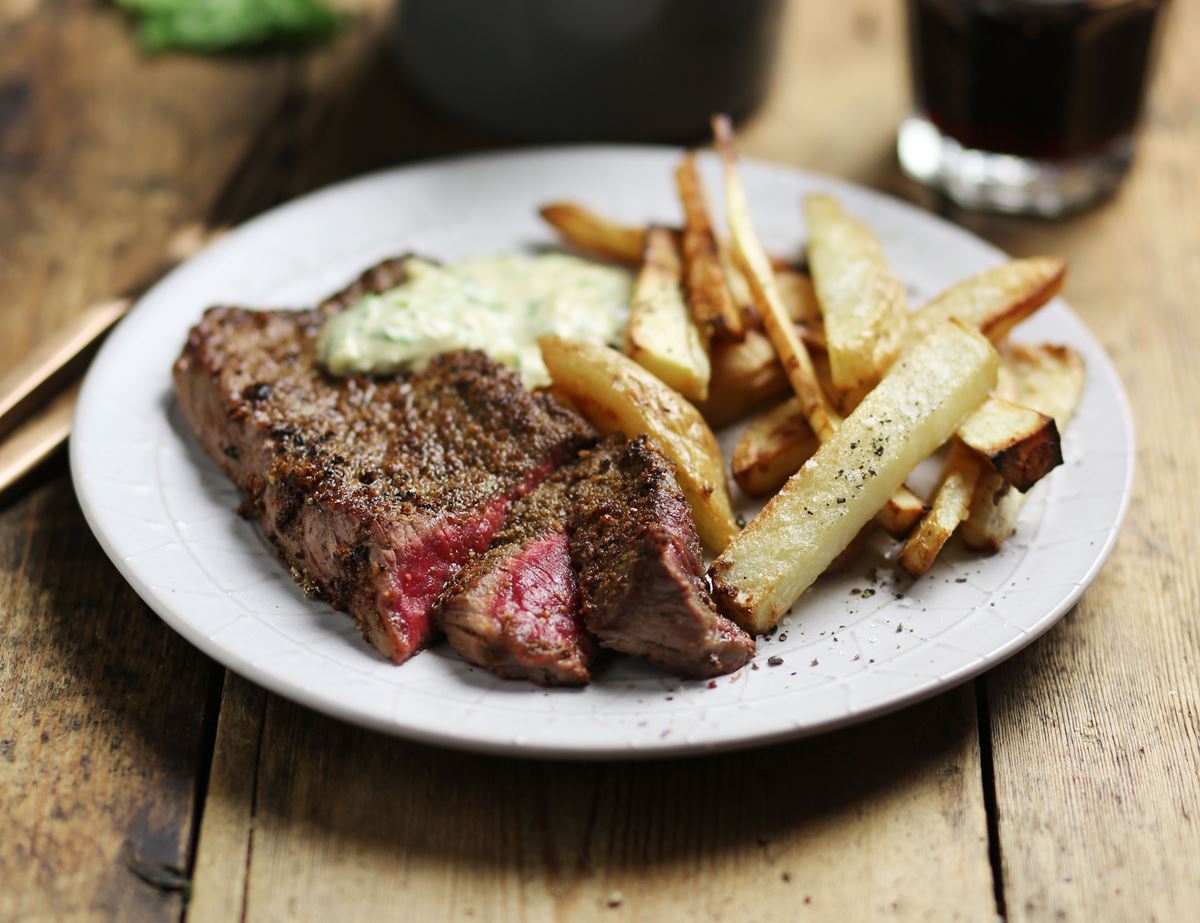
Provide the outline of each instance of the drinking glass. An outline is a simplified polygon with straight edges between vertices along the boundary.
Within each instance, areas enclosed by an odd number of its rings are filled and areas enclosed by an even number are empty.
[[[943,192],[963,207],[1056,217],[1086,207],[1114,190],[1128,170],[1133,154],[1135,132],[1144,103],[1164,0],[907,0],[909,44],[914,111],[898,131],[898,151],[901,168],[911,177]]]

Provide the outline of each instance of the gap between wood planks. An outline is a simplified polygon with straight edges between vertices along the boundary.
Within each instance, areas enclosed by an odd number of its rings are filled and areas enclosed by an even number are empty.
[[[191,884],[197,852],[202,814],[207,795],[216,742],[226,671],[219,663],[213,663],[204,702],[204,713],[201,732],[202,736],[194,786],[191,825],[187,849],[186,879]],[[186,898],[181,907],[181,917],[186,914]]]
[[[993,889],[997,917],[1003,920],[1008,920],[1003,874],[1002,855],[999,827],[992,731],[986,685],[986,674],[973,680],[977,713],[977,730],[980,752],[980,776],[987,825],[988,855],[992,873]]]
[[[266,726],[266,705],[265,700],[260,715],[255,751],[255,766],[252,778],[252,791],[250,803],[250,819],[245,860],[243,868],[243,881],[241,899],[239,905],[239,923],[246,921],[248,914],[248,904],[250,888],[250,871],[253,860],[254,846],[255,822],[258,804],[258,790],[261,761],[262,744]],[[199,830],[199,817],[196,817],[197,835]],[[186,903],[182,917],[186,918]]]
[[[1003,872],[1002,851],[999,827],[997,789],[993,748],[994,744],[985,673],[973,680],[977,719],[977,732],[980,754],[980,778],[986,821],[988,856],[991,872],[996,914],[999,920],[1008,920],[1008,914]],[[918,198],[924,198],[929,209],[948,222],[954,223],[956,211],[954,204],[945,193],[929,190],[918,190]]]

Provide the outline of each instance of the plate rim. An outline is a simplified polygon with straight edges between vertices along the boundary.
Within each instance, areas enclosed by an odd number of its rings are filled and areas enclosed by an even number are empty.
[[[103,526],[101,513],[87,485],[83,450],[71,439],[68,448],[72,483],[86,522],[105,553],[138,596],[159,618],[203,653],[249,681],[311,709],[355,725],[424,744],[502,756],[580,760],[616,760],[678,758],[760,747],[816,735],[878,718],[957,687],[1004,662],[1046,633],[1075,605],[1111,556],[1127,517],[1136,472],[1137,440],[1132,408],[1120,374],[1104,346],[1077,313],[1064,300],[1063,307],[1095,345],[1114,388],[1118,413],[1127,441],[1124,454],[1125,472],[1118,508],[1104,540],[1084,574],[1031,627],[977,659],[897,695],[798,727],[794,726],[702,741],[675,740],[637,745],[587,744],[580,746],[492,739],[443,730],[403,724],[355,709],[253,664],[245,655],[215,641],[191,621],[178,615],[168,600],[138,576]],[[585,144],[509,148],[501,151],[460,154],[382,169],[334,183],[279,204],[246,221],[174,269],[138,298],[129,315],[143,310],[153,294],[185,272],[191,272],[239,245],[239,237],[320,201],[341,196],[358,187],[367,187],[398,175],[456,165],[551,156],[622,154],[676,155],[683,149],[665,145],[627,144]],[[875,200],[910,217],[945,225],[1000,260],[1012,257],[964,227],[871,187],[784,163],[747,157],[742,160],[754,169],[791,174]],[[98,387],[92,370],[114,340],[108,337],[87,371],[76,409],[73,429],[89,405],[90,391]]]

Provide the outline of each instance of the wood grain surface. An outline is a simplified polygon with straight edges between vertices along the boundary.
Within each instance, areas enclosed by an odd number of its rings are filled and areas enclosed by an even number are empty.
[[[1114,200],[1058,223],[962,216],[901,178],[894,163],[894,128],[907,107],[902,6],[890,0],[790,3],[782,59],[769,100],[741,131],[743,151],[859,181],[941,210],[1015,254],[1062,253],[1072,262],[1067,295],[1114,357],[1133,402],[1139,446],[1137,486],[1125,532],[1106,570],[1059,627],[985,679],[890,717],[824,737],[738,755],[644,764],[567,764],[470,756],[387,739],[317,715],[224,672],[171,633],[127,588],[87,532],[60,459],[0,501],[0,920],[647,920],[988,920],[1183,920],[1200,918],[1200,686],[1196,676],[1200,631],[1200,434],[1192,419],[1200,394],[1193,356],[1200,329],[1200,1],[1176,0],[1136,169]],[[121,290],[160,265],[169,233],[190,222],[234,223],[294,194],[370,168],[499,143],[440,119],[400,87],[389,59],[386,0],[355,0],[346,34],[330,47],[305,55],[140,58],[119,13],[81,0],[0,0],[0,369],[90,302]]]
[[[0,818],[0,920],[179,919],[193,847],[196,803],[208,770],[213,700],[222,672],[163,625],[119,578],[84,525],[61,459],[0,502]],[[144,61],[131,45],[122,19],[109,8],[83,2],[11,3],[0,5],[0,354],[0,368],[9,369],[33,345],[90,303],[124,288],[160,263],[165,239],[175,227],[202,217],[248,146],[254,127],[276,106],[284,74],[283,62],[228,65],[189,57]]]
[[[1057,224],[981,223],[975,228],[1008,249],[1061,252],[1072,266],[1066,295],[1112,355],[1132,401],[1139,450],[1134,493],[1124,531],[1111,559],[1077,607],[1049,638],[987,676],[986,693],[991,712],[1003,881],[1009,915],[1013,920],[1200,919],[1200,436],[1194,417],[1200,403],[1196,354],[1200,338],[1200,3],[1177,3],[1134,172],[1115,199],[1091,213]]]
[[[935,894],[941,919],[988,918],[993,907],[972,692],[970,686],[892,718],[822,738],[740,755],[636,764],[578,764],[464,755],[380,737],[262,694],[241,680],[228,684],[199,850],[190,921],[227,920],[240,895],[244,920],[312,919],[375,920],[383,908],[403,907],[406,920],[548,921],[605,918],[615,910],[626,920],[817,920],[877,916],[901,920],[929,919]]]

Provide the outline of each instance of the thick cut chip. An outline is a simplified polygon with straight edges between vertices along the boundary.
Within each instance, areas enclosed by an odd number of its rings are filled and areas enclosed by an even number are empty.
[[[885,505],[919,461],[945,442],[967,415],[985,399],[995,380],[999,359],[992,345],[980,334],[952,321],[934,331],[897,364],[871,393],[713,563],[711,570],[717,600],[733,619],[748,630],[761,633],[772,627],[821,573]]]
[[[1012,397],[1053,417],[1060,431],[1065,429],[1081,398],[1085,380],[1083,358],[1070,347],[1045,344],[1036,346],[1014,345],[1003,350],[1004,370],[1012,379]],[[971,550],[997,552],[1014,529],[1025,495],[1011,488],[1000,475],[992,471],[984,471],[976,485],[968,518],[959,529],[963,543]]]
[[[687,298],[694,319],[710,338],[741,340],[745,334],[742,316],[731,294],[721,262],[705,196],[693,155],[687,154],[676,170],[677,187],[685,218],[682,240]]]
[[[708,395],[711,367],[700,333],[686,305],[681,287],[682,265],[674,235],[667,228],[653,227],[646,232],[646,253],[635,284],[630,315],[626,331],[626,353],[640,365],[693,402],[703,401]]]
[[[752,420],[740,437],[734,449],[731,465],[733,477],[745,492],[753,496],[763,496],[776,490],[785,483],[816,450],[820,443],[813,434],[798,399],[793,397]]]
[[[1025,492],[1050,471],[1062,463],[1061,443],[1058,429],[1053,418],[1034,409],[994,396],[978,408],[959,428],[958,436],[965,444],[990,461],[996,473],[1019,491]]]
[[[541,207],[538,212],[544,220],[556,229],[564,241],[576,249],[600,258],[636,267],[640,262],[644,252],[646,227],[622,224],[607,218],[582,205],[572,202],[554,202]],[[794,271],[792,261],[780,255],[773,255],[771,259],[772,266],[781,271]],[[670,231],[678,237],[681,231],[673,226]],[[722,243],[718,240],[718,251]]]
[[[977,454],[956,439],[952,444],[941,482],[932,501],[930,509],[907,540],[899,556],[899,563],[911,576],[918,577],[925,573],[956,529],[967,517],[975,487],[982,472],[982,463]]]
[[[787,394],[791,389],[773,346],[765,334],[755,329],[748,329],[742,342],[713,343],[710,351],[711,375],[708,399],[698,406],[711,426],[719,428],[767,405],[776,398]]]
[[[578,250],[606,259],[635,266],[641,261],[645,247],[645,228],[626,226],[611,221],[578,204],[563,202],[547,204],[540,209],[540,216],[555,228],[566,241]]]
[[[805,208],[809,231],[808,254],[815,289],[822,313],[833,381],[840,388],[848,389],[877,382],[898,356],[904,344],[907,311],[904,288],[886,265],[880,244],[872,232],[858,220],[845,213],[835,199],[826,195],[809,196]]]
[[[715,145],[724,167],[727,217],[736,251],[762,313],[764,329],[778,355],[786,376],[802,406],[814,434],[823,442],[831,439],[841,422],[841,416],[833,407],[820,383],[811,357],[784,304],[776,278],[754,229],[744,188],[738,171],[731,127],[727,118],[719,116],[713,119]],[[924,504],[903,485],[899,485],[895,496],[888,500],[881,514],[880,523],[894,536],[903,536],[924,512]]]
[[[928,509],[928,505],[918,496],[905,486],[900,486],[888,500],[878,514],[876,520],[893,538],[900,539],[907,535]]]
[[[953,286],[909,316],[909,342],[916,342],[937,324],[954,317],[978,329],[994,342],[1000,342],[1016,324],[1027,318],[1053,298],[1061,290],[1066,274],[1066,262],[1059,258],[1037,257],[1010,261],[1002,265],[975,275]]]
[[[691,403],[629,358],[607,346],[549,336],[538,341],[556,390],[564,394],[597,428],[607,432],[621,431],[631,438],[645,434],[675,466],[677,479],[689,505],[701,540],[716,552],[724,548],[736,532],[721,452],[707,423]]]
[[[737,255],[753,292],[762,317],[764,330],[775,349],[786,375],[802,405],[814,433],[823,441],[833,433],[840,419],[819,385],[810,356],[784,304],[771,266],[752,223],[747,199],[737,166],[731,127],[726,117],[716,117],[713,121],[715,143],[724,168],[727,219]]]

